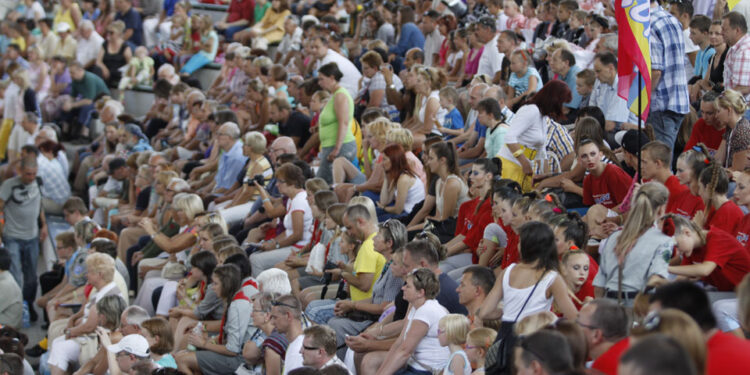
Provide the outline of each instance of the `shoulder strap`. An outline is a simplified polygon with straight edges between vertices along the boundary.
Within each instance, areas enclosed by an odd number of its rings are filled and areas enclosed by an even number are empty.
[[[513,322],[514,323],[516,323],[521,315],[530,299],[533,295],[539,284],[544,278],[547,272],[547,270],[546,269],[542,275],[541,275],[539,279],[535,284],[518,313]]]

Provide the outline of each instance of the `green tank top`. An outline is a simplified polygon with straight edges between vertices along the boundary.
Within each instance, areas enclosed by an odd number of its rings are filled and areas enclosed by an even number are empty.
[[[326,104],[319,117],[319,132],[321,147],[335,147],[338,134],[338,118],[337,118],[334,106],[334,96],[340,93],[346,95],[349,104],[348,119],[347,123],[350,124],[353,118],[354,110],[354,102],[347,90],[342,87],[337,90]],[[351,130],[351,126],[347,126],[345,135],[342,145],[356,140]]]

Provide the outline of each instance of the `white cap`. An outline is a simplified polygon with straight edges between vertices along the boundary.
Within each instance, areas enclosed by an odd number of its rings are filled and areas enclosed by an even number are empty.
[[[116,344],[107,346],[107,351],[114,353],[126,352],[134,355],[138,357],[149,357],[149,345],[147,340],[142,335],[136,334],[132,334],[124,337]]]
[[[70,31],[71,28],[69,24],[64,22],[61,22],[57,25],[56,30],[59,33],[66,32]]]
[[[301,24],[303,24],[308,21],[314,21],[316,25],[317,24],[319,23],[319,19],[312,15],[304,15],[301,20]]]

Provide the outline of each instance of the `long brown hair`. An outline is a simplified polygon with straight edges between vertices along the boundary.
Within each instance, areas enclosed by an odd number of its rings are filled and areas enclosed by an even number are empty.
[[[408,163],[405,152],[402,146],[398,144],[389,144],[383,151],[384,156],[390,160],[391,166],[390,170],[385,172],[389,182],[395,184],[400,176],[404,173],[414,177],[415,175]]]

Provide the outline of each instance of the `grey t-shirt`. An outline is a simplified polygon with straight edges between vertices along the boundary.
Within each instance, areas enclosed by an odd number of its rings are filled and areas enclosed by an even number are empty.
[[[206,293],[204,298],[194,310],[194,313],[199,320],[219,320],[223,317],[225,305],[224,301],[214,292],[212,287],[208,284]]]
[[[4,207],[5,224],[3,230],[3,237],[9,237],[17,239],[26,240],[32,239],[38,236],[38,226],[37,221],[40,213],[41,205],[41,197],[40,188],[36,180],[30,184],[26,185],[21,181],[20,177],[14,177],[3,182],[0,188],[0,199],[5,202]]]

